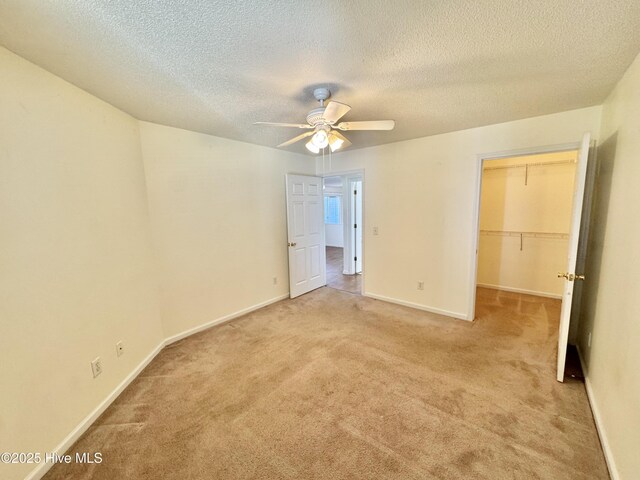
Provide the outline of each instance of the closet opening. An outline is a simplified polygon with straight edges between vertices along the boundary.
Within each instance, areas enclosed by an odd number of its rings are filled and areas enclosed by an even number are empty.
[[[478,288],[492,290],[497,295],[506,292],[560,300],[563,292],[563,281],[556,275],[565,269],[571,220],[575,174],[578,150],[571,150],[533,155],[484,160],[482,167],[482,176],[479,219],[478,265],[476,283]]]
[[[581,375],[577,357],[571,350],[571,332],[579,306],[581,286],[583,263],[588,232],[588,218],[584,221],[591,192],[588,170],[592,171],[593,162],[589,162],[590,134],[585,134],[582,143],[553,150],[549,148],[539,152],[480,157],[479,200],[477,208],[477,227],[475,285],[470,311],[475,316],[475,308],[482,309],[482,317],[494,323],[489,327],[496,330],[518,328],[518,322],[540,326],[532,338],[524,339],[521,345],[508,348],[537,348],[539,355],[553,354],[557,342],[558,380],[563,382],[565,369],[570,375],[574,371]],[[560,332],[557,339],[548,333],[554,330]]]

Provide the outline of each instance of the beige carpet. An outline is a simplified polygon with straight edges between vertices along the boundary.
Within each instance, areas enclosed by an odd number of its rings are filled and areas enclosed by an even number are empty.
[[[281,302],[166,347],[69,452],[103,452],[104,463],[92,466],[56,465],[46,479],[315,479],[595,479],[608,477],[583,384],[574,380],[561,385],[554,380],[555,347],[559,301],[479,289],[478,321],[470,323],[397,306],[324,287],[300,298]]]

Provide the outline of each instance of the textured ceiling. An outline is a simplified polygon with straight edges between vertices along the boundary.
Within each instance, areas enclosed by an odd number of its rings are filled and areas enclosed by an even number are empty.
[[[484,0],[394,1],[388,0],[312,1],[118,0],[47,1],[39,0],[0,0],[0,44],[140,119],[273,147],[301,131],[252,126],[255,121],[303,122],[307,111],[317,105],[311,94],[314,86],[330,86],[336,100],[354,107],[344,120],[396,119],[396,129],[391,132],[350,132],[346,134],[357,148],[599,104],[611,90],[640,49],[640,0]],[[305,151],[301,143],[289,149]]]

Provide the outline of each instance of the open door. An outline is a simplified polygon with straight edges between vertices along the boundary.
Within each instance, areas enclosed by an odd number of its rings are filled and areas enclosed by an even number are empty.
[[[586,133],[583,138],[578,156],[576,168],[571,223],[569,235],[567,266],[566,272],[560,272],[557,276],[565,278],[565,284],[562,299],[559,333],[557,363],[557,380],[563,383],[572,307],[573,302],[574,282],[585,278],[582,272],[577,275],[575,271],[578,254],[585,189],[585,185],[591,137],[590,133]]]
[[[352,203],[352,209],[351,218],[354,224],[352,241],[353,248],[354,274],[362,273],[362,234],[363,230],[362,221],[362,179],[356,179],[350,181],[351,190],[353,194]]]
[[[286,176],[286,186],[288,242],[290,297],[294,298],[326,284],[326,261],[323,193],[321,177],[291,174]]]

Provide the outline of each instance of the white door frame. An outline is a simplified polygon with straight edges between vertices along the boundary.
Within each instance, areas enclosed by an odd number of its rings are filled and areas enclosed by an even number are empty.
[[[365,234],[366,222],[365,218],[366,206],[366,193],[365,168],[349,170],[325,172],[320,175],[323,179],[327,177],[340,176],[346,177],[355,176],[360,176],[362,181],[362,249],[361,256],[362,254],[361,290],[361,293],[364,297],[365,287],[366,257]],[[348,189],[348,185],[343,186],[343,225],[347,225],[347,221],[352,223],[350,209],[350,202],[345,202],[345,193]],[[345,239],[350,237],[345,235]],[[346,243],[345,246],[346,251]]]
[[[474,197],[473,214],[473,227],[471,249],[470,292],[471,292],[468,309],[468,320],[475,320],[476,295],[477,281],[478,257],[480,226],[480,207],[482,187],[482,174],[485,161],[498,159],[558,152],[574,150],[579,150],[581,146],[581,142],[543,146],[481,154],[477,155],[476,178],[476,184]]]
[[[363,180],[361,175],[350,175],[345,177],[347,183],[349,203],[350,222],[345,230],[345,238],[349,238],[350,249],[349,256],[349,262],[351,274],[355,274],[362,273],[362,247],[363,227],[362,206],[363,202],[362,191]],[[353,192],[359,190],[354,186],[359,183],[360,184],[358,202]],[[360,208],[359,222],[358,220],[358,203]],[[358,246],[358,233],[360,236],[360,242]],[[358,271],[358,262],[361,267]],[[358,225],[353,229],[352,225]],[[354,259],[358,257],[358,261]]]

